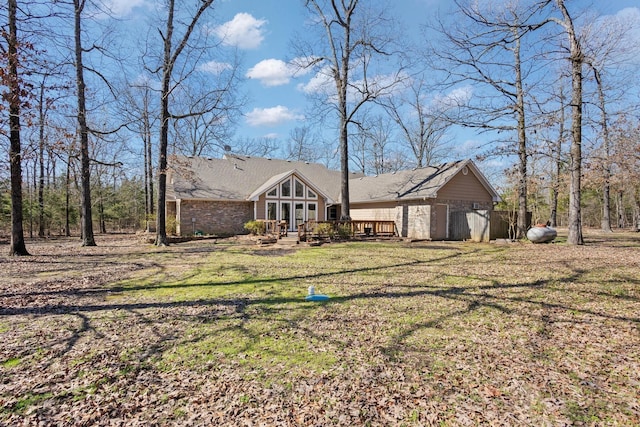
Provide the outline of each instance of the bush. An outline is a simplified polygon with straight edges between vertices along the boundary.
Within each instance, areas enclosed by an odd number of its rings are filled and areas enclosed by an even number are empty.
[[[333,225],[329,223],[320,223],[315,226],[314,232],[320,236],[326,236],[331,238],[333,237],[335,233],[334,232]]]
[[[259,221],[253,220],[244,224],[244,228],[254,235],[264,235],[266,231],[266,223],[263,221]]]
[[[342,224],[340,225],[339,225],[337,230],[338,234],[338,236],[342,239],[347,239],[351,237],[351,229],[350,225],[346,224]]]
[[[166,229],[166,233],[168,234],[175,235],[177,231],[177,227],[179,223],[176,219],[176,217],[172,215],[166,217],[166,221],[165,223]]]

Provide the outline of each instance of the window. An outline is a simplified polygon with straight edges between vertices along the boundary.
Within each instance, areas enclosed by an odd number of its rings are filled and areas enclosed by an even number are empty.
[[[277,186],[276,186],[267,193],[267,196],[270,197],[277,197]]]
[[[328,208],[328,219],[331,220],[337,220],[337,208],[336,206],[332,206]]]
[[[269,220],[276,220],[277,218],[277,203],[275,202],[267,202],[267,214],[266,219]]]
[[[304,223],[304,203],[295,203],[294,212],[296,229],[299,224]]]
[[[307,212],[308,221],[313,221],[317,220],[316,205],[315,203],[309,203],[308,206],[308,214]]]
[[[303,198],[304,196],[304,187],[303,183],[302,183],[296,179],[294,181],[295,186],[294,193],[296,198]]]
[[[284,197],[291,197],[291,183],[289,179],[281,184],[281,196]]]
[[[312,190],[309,187],[307,190],[307,197],[310,198],[314,199],[317,198],[317,194]]]
[[[280,220],[282,221],[286,221],[289,226],[290,229],[291,227],[291,203],[289,202],[282,202],[281,205],[281,216]]]

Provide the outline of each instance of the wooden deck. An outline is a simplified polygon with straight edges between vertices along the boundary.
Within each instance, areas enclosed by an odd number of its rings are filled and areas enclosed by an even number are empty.
[[[288,224],[286,221],[270,220],[256,220],[256,221],[265,223],[265,235],[275,236],[276,238],[285,237],[288,235]]]
[[[381,221],[377,220],[369,221],[357,221],[309,221],[304,223],[298,224],[297,232],[299,241],[315,240],[325,238],[383,237],[390,237],[399,236],[394,221]]]

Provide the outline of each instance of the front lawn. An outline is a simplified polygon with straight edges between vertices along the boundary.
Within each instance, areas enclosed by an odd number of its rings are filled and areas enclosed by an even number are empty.
[[[0,285],[0,424],[15,425],[265,425],[269,426],[354,425],[640,425],[640,235],[629,233],[604,234],[588,232],[585,246],[573,247],[562,243],[535,245],[522,242],[502,245],[455,242],[354,242],[311,247],[264,247],[224,241],[202,241],[176,244],[164,249],[138,243],[131,237],[97,239],[98,248],[79,248],[77,241],[32,242],[33,257],[24,259],[0,258],[10,278]],[[328,302],[306,302],[308,286],[332,297]]]

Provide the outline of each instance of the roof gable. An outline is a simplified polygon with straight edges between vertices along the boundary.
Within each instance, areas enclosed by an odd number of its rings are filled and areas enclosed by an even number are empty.
[[[440,190],[455,176],[467,167],[487,190],[495,201],[499,200],[498,194],[471,160],[467,160],[442,164],[438,166],[431,166],[367,177],[363,177],[350,180],[350,203],[380,202],[432,198],[436,198]]]
[[[216,200],[247,201],[254,197],[256,192],[268,183],[271,185],[295,171],[311,186],[321,195],[331,200],[337,200],[340,189],[340,172],[331,170],[319,163],[314,163],[234,155],[225,155],[222,159],[177,156],[172,156],[170,162],[168,196],[175,199],[199,199]]]
[[[290,176],[294,176],[303,182],[321,197],[327,199],[327,203],[330,204],[334,203],[333,199],[328,195],[326,194],[312,182],[296,169],[273,176],[254,191],[249,197],[249,200],[258,201],[259,196],[277,184],[290,177]]]

